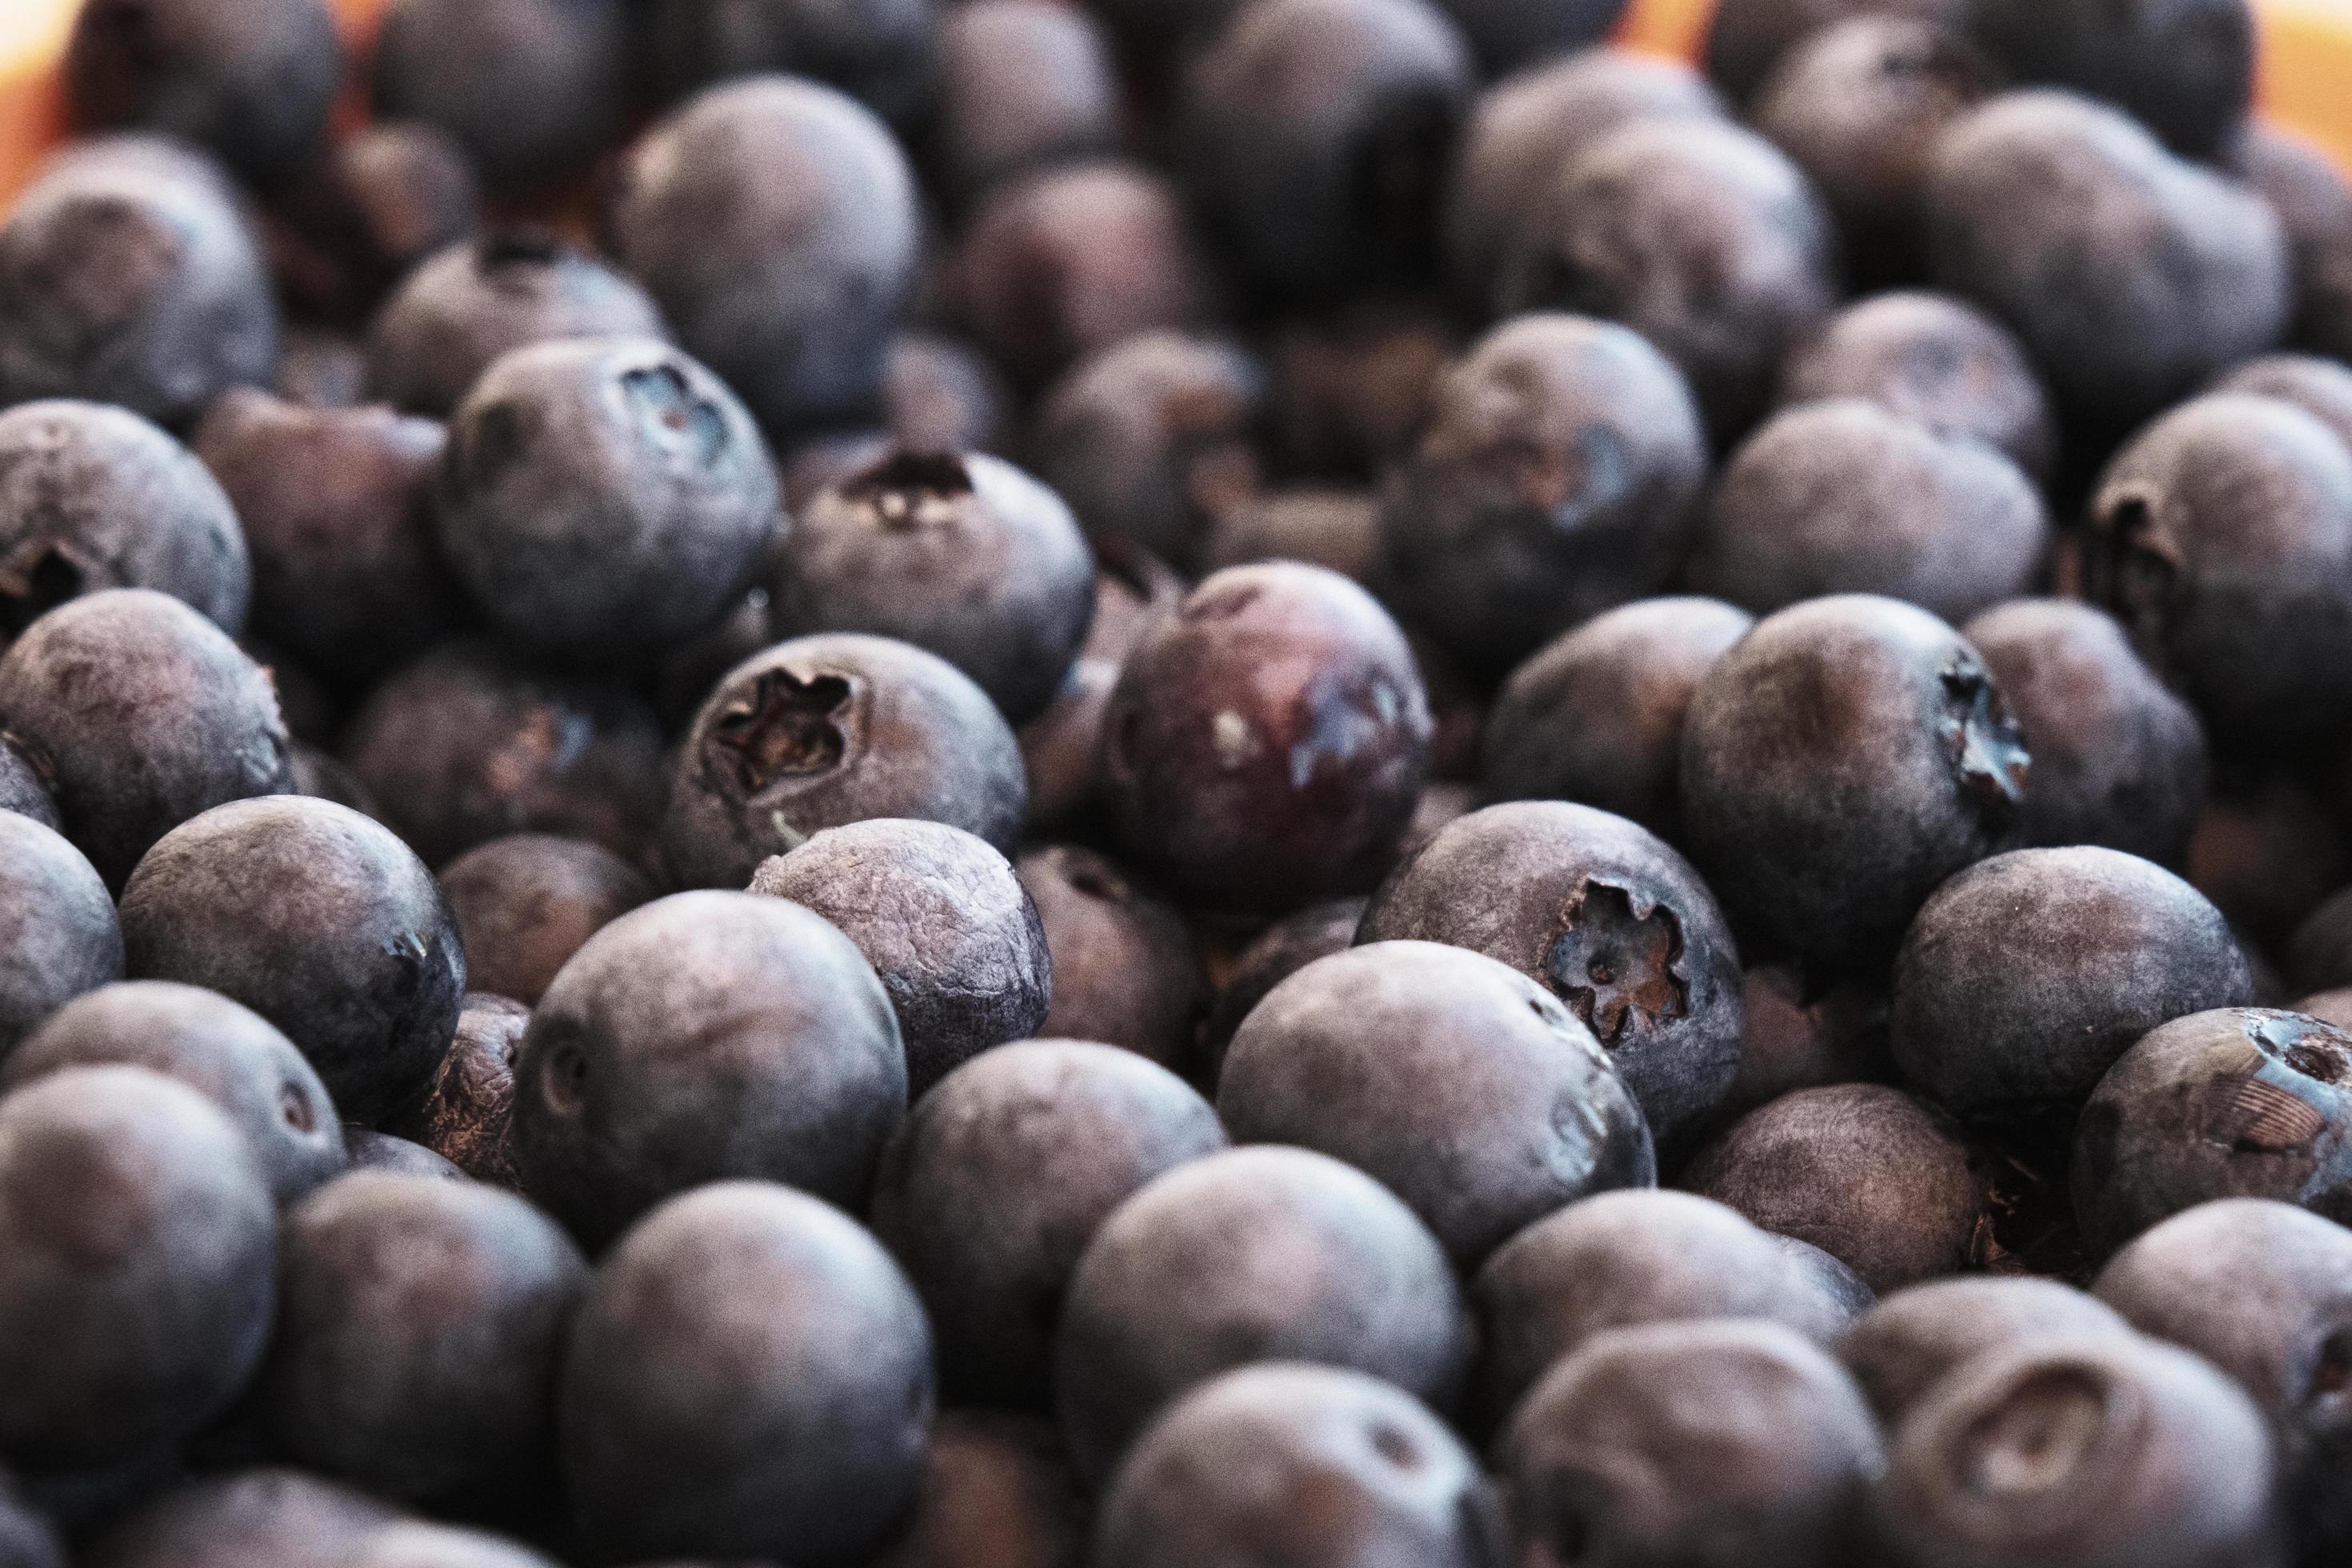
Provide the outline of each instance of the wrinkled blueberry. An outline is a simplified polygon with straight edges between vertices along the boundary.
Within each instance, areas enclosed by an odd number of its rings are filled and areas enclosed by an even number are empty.
[[[1054,985],[1048,942],[1034,905],[1003,856],[975,837],[946,825],[901,819],[877,819],[824,830],[787,854],[765,861],[751,881],[751,892],[787,899],[824,917],[858,946],[888,991],[906,1048],[909,1097],[919,1097],[958,1065],[995,1046],[1031,1036],[1046,1015]]]

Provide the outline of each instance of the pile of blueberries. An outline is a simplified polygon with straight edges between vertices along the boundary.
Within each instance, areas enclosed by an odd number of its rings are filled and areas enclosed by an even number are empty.
[[[2244,0],[1721,0],[1699,69],[1604,44],[1622,0],[394,0],[362,49],[317,0],[87,0],[65,68],[77,129],[0,222],[0,1568],[2337,1568],[2352,1557],[2352,183],[2317,150],[2248,119],[2253,36]]]

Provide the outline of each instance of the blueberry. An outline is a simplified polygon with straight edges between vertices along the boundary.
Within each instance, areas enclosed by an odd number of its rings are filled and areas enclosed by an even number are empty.
[[[65,831],[111,886],[119,886],[151,846],[178,825],[218,805],[281,791],[289,786],[288,740],[268,676],[236,647],[226,633],[181,601],[151,590],[127,588],[83,595],[45,615],[0,655],[0,722],[50,784]]]
[[[2253,773],[2233,768],[2215,781],[2189,843],[2187,875],[2250,939],[2249,945],[2284,947],[2299,925],[2345,880],[2352,862],[2336,816],[2312,783],[2285,771]]]
[[[479,605],[501,632],[533,647],[573,654],[672,647],[719,619],[750,584],[785,525],[773,466],[749,413],[717,378],[694,361],[654,340],[567,340],[516,350],[492,364],[453,415],[434,507],[444,552]]]
[[[1087,1245],[1108,1216],[1137,1191],[1172,1168],[1225,1148],[1225,1134],[1210,1105],[1172,1074],[1132,1053],[1086,1042],[1036,1039],[991,1051],[951,1073],[919,1101],[885,1154],[872,1205],[875,1229],[908,1269],[932,1318],[942,1381],[949,1391],[993,1403],[1042,1405],[1050,1398],[1051,1337],[1063,1299]]]
[[[16,202],[0,233],[0,406],[46,398],[80,398],[120,405],[170,427],[184,427],[222,389],[269,382],[278,353],[278,321],[263,262],[224,174],[205,160],[169,142],[124,136],[78,145],[51,160]]]
[[[1962,633],[1980,654],[2010,705],[2032,761],[2021,805],[2022,837],[2035,846],[2101,845],[2179,868],[2203,803],[2208,772],[2206,738],[2194,712],[2140,660],[2116,621],[2095,606],[2064,600],[2027,599],[1995,606],[1967,623]]]
[[[786,900],[731,892],[696,892],[662,899],[604,927],[564,967],[533,1015],[514,1067],[516,1140],[526,1189],[593,1247],[667,1196],[706,1182],[753,1176],[787,1181],[844,1205],[862,1205],[883,1146],[906,1114],[906,1061],[887,995],[868,963],[839,930]]]
[[[775,552],[772,596],[773,625],[780,637],[841,630],[897,637],[944,658],[977,682],[1015,725],[1034,718],[1050,701],[1079,652],[1095,610],[1095,566],[1082,533],[1061,500],[1013,465],[982,454],[927,453],[902,448],[816,495]]]
[[[0,1058],[14,1051],[48,1018],[77,997],[121,978],[124,962],[122,940],[109,890],[88,860],[47,825],[16,812],[0,812]]]
[[[253,389],[235,389],[215,401],[194,437],[194,448],[234,504],[253,559],[254,619],[265,634],[310,666],[339,679],[372,679],[423,652],[452,626],[459,615],[458,589],[438,556],[432,529],[430,480],[446,446],[440,426],[381,409],[310,410]]]
[[[1373,492],[1319,489],[1298,489],[1263,492],[1222,515],[1206,542],[1202,560],[1205,570],[1286,560],[1325,567],[1376,591],[1381,585],[1381,503]]]
[[[2352,889],[2335,893],[2318,906],[2296,927],[2284,955],[2291,978],[2300,990],[2321,991],[2352,985]]]
[[[2072,1184],[2077,1219],[2095,1253],[2104,1256],[2168,1215],[2213,1199],[2244,1196],[2298,1203],[2339,1222],[2352,1215],[2352,1036],[2314,1018],[2267,1009],[2228,1007],[2179,1017],[2148,1033],[2117,1060],[2089,1098],[2076,1132]]]
[[[2285,249],[2276,220],[2257,196],[2173,155],[2124,114],[2063,91],[2042,89],[1998,95],[1953,124],[1938,141],[1929,178],[1929,258],[1937,285],[1989,308],[2018,333],[2063,405],[2093,433],[2127,428],[2232,363],[2272,346],[2284,328],[2292,302]]]
[[[1549,991],[1587,1025],[1637,1100],[1662,1145],[1684,1140],[1730,1089],[1743,1023],[1738,952],[1707,888],[1674,849],[1632,822],[1564,802],[1521,802],[1476,811],[1444,828],[1389,879],[1369,906],[1359,941],[1415,940],[1447,942],[1497,959]]]
[[[685,347],[726,378],[763,422],[781,430],[851,414],[873,402],[880,390],[888,340],[914,279],[920,226],[911,174],[886,128],[853,100],[814,82],[761,76],[703,92],[650,130],[629,154],[606,220],[615,253],[659,300]]]
[[[1472,98],[1473,65],[1465,41],[1444,13],[1420,0],[1268,0],[1237,9],[1189,67],[1179,100],[1175,134],[1185,180],[1208,225],[1225,242],[1247,282],[1278,297],[1312,299],[1365,281],[1423,273],[1434,262],[1433,236],[1452,143]]]
[[[1974,647],[1927,612],[1875,596],[1848,595],[1813,601],[1771,615],[1710,668],[1695,691],[1684,731],[1681,786],[1688,849],[1734,920],[1806,960],[1847,966],[1889,955],[1913,914],[1945,878],[2014,841],[2030,760],[2000,691]]]
[[[1472,300],[1486,300],[1512,232],[1563,159],[1623,124],[1641,119],[1704,119],[1722,116],[1725,106],[1704,79],[1683,62],[1622,47],[1601,45],[1509,75],[1481,94],[1461,138],[1448,192],[1444,228],[1449,266],[1455,286]]]
[[[1211,576],[1150,632],[1125,664],[1105,720],[1104,773],[1114,827],[1127,851],[1208,903],[1276,911],[1321,895],[1364,890],[1386,866],[1426,780],[1433,728],[1419,671],[1399,627],[1363,589],[1324,569],[1281,563],[1228,569]]]
[[[1780,368],[1779,397],[1782,406],[1836,397],[1866,397],[1946,437],[1978,440],[2004,453],[2030,476],[2045,477],[2055,457],[2058,438],[2046,394],[2016,338],[2007,328],[1965,301],[1925,289],[1878,293],[1858,300],[1830,316],[1813,336],[1792,351]]]
[[[1052,166],[999,184],[975,204],[949,266],[949,289],[959,318],[1016,384],[1039,389],[1079,360],[1139,333],[1159,330],[1180,331],[1206,325],[1217,301],[1215,285],[1179,193],[1165,178],[1140,165],[1106,159]]]
[[[738,666],[709,693],[678,752],[658,842],[669,873],[687,887],[743,887],[764,858],[791,850],[821,829],[878,817],[916,818],[963,828],[1004,852],[1013,847],[1025,806],[1025,784],[1016,739],[995,706],[971,679],[934,654],[884,637],[844,633],[807,637],[777,645]]]
[[[332,1562],[399,1520],[392,1506],[355,1489],[290,1468],[257,1468],[226,1471],[188,1481],[140,1508],[100,1535],[89,1548],[89,1560],[101,1568],[310,1568],[323,1556]]]
[[[281,287],[306,314],[354,327],[366,321],[410,272],[430,257],[475,235],[483,223],[481,195],[471,163],[457,142],[434,125],[394,121],[373,124],[340,142],[314,161],[275,203],[272,264]]]
[[[1747,100],[1759,89],[1786,54],[1821,31],[1853,16],[1882,14],[1943,21],[1957,16],[1961,0],[1724,0],[1711,17],[1702,47],[1705,67],[1709,77],[1735,100]]]
[[[1471,1407],[1481,1428],[1497,1428],[1545,1372],[1609,1330],[1704,1319],[1752,1319],[1780,1324],[1813,1342],[1827,1344],[1847,1327],[1855,1311],[1830,1287],[1830,1279],[1792,1256],[1771,1236],[1722,1205],[1678,1192],[1635,1190],[1602,1194],[1574,1204],[1528,1226],[1493,1255],[1473,1279],[1469,1296],[1480,1328]]]
[[[1753,625],[1750,616],[1718,600],[1687,597],[1642,600],[1596,616],[1546,646],[1514,671],[1498,694],[1485,727],[1480,780],[1486,795],[1493,800],[1561,799],[1580,802],[1625,817],[1670,839],[1680,837],[1679,778],[1682,733],[1690,701],[1701,678]]]
[[[365,358],[358,342],[329,330],[297,325],[288,328],[272,388],[280,396],[301,406],[315,408],[355,408],[365,399]]]
[[[1746,130],[1705,118],[1633,121],[1569,157],[1532,201],[1507,249],[1493,302],[1506,312],[1559,309],[1614,319],[1645,335],[1685,374],[1715,439],[1727,446],[1765,410],[1780,357],[1824,321],[1835,302],[1834,234],[1829,216],[1802,173],[1769,142]]]
[[[2190,400],[2148,426],[2110,461],[2090,502],[2081,561],[2084,596],[2113,612],[2152,667],[2183,690],[2221,743],[2257,740],[2267,748],[2306,749],[2341,736],[2352,708],[2352,681],[2335,655],[2352,623],[2352,452],[2320,419],[2273,398],[2227,392]]]
[[[1017,731],[1029,795],[1023,825],[1024,837],[1042,838],[1089,829],[1099,804],[1102,724],[1119,673],[1118,664],[1081,655],[1070,668],[1050,702]]]
[[[417,265],[376,313],[366,341],[366,380],[370,394],[412,413],[446,418],[491,364],[515,350],[548,342],[600,337],[659,338],[666,332],[660,312],[635,281],[551,235],[531,229],[507,229],[474,241],[452,245]]]
[[[2298,308],[2291,339],[2325,355],[2340,347],[2347,286],[2352,284],[2345,264],[2352,253],[2352,182],[2330,151],[2306,136],[2280,125],[2247,121],[2217,155],[2217,161],[2257,192],[2278,216],[2289,247]]]
[[[1196,563],[1217,517],[1257,489],[1261,472],[1251,437],[1266,416],[1265,371],[1240,349],[1216,340],[1154,331],[1110,346],[1074,366],[1044,397],[1031,442],[1037,473],[1071,508],[1099,549],[1117,542],[1160,555],[1181,568]]]
[[[1879,1433],[1858,1387],[1829,1354],[1790,1330],[1770,1322],[1683,1321],[1601,1332],[1553,1367],[1528,1394],[1502,1440],[1500,1466],[1530,1568],[1565,1568],[1582,1563],[1663,1565],[1704,1561],[1799,1564],[1832,1563],[1855,1559],[1868,1537],[1866,1501],[1885,1463]]]
[[[2258,1198],[2229,1198],[2199,1205],[2161,1222],[2127,1245],[2098,1273],[2095,1294],[2140,1331],[2203,1356],[2244,1389],[2273,1423],[2313,1562],[2340,1552],[2352,1526],[2343,1501],[2340,1470],[2352,1438],[2352,1415],[2343,1398],[2347,1361],[2352,1361],[2352,1237],[2342,1227],[2288,1205]]]
[[[332,11],[324,0],[100,0],[80,10],[68,47],[65,68],[71,114],[86,129],[133,127],[163,132],[204,145],[248,177],[264,181],[285,173],[320,143],[341,80],[343,57]]]
[[[1426,423],[1410,459],[1391,481],[1381,523],[1388,572],[1403,612],[1465,663],[1489,673],[1507,669],[1555,636],[1608,608],[1662,590],[1689,540],[1707,468],[1706,440],[1689,389],[1674,365],[1645,340],[1621,326],[1540,312],[1510,321],[1488,334],[1436,384]]]
[[[1199,1040],[1199,1072],[1203,1081],[1214,1085],[1235,1032],[1265,996],[1290,976],[1316,962],[1352,947],[1368,900],[1349,898],[1311,905],[1270,924],[1234,956],[1217,987],[1208,1016],[1202,1020]]]
[[[1181,912],[1109,858],[1077,846],[1048,846],[1023,854],[1014,868],[1039,913],[1053,962],[1053,1003],[1037,1030],[1048,1037],[1099,1041],[1122,1047],[1183,1073],[1193,1068],[1195,1022],[1207,998],[1202,960],[1195,936]]]
[[[1912,1409],[1893,1435],[1874,1510],[1888,1560],[1911,1568],[1990,1563],[2078,1568],[2177,1568],[2273,1560],[2273,1455],[2259,1414],[2240,1390],[2209,1364],[2168,1346],[2112,1333],[2074,1340],[2028,1340],[1968,1363]]]
[[[961,1063],[1005,1041],[1028,1037],[1046,1015],[1054,983],[1049,948],[1035,907],[1003,855],[970,834],[944,825],[900,819],[879,819],[824,830],[787,854],[765,861],[751,880],[750,891],[790,900],[825,918],[849,937],[875,967],[891,998],[907,1052],[909,1096],[917,1098]]]
[[[1851,1267],[1874,1290],[1884,1293],[1917,1281],[1960,1271],[1975,1260],[1988,1220],[1988,1188],[1948,1116],[1896,1089],[1873,1084],[1851,1084],[1796,1090],[1748,1113],[1696,1155],[1681,1177],[1688,1190],[1722,1202],[1765,1228],[1812,1243]]]
[[[599,1268],[571,1328],[560,1381],[558,1416],[564,1476],[581,1535],[599,1554],[701,1552],[716,1556],[762,1552],[828,1559],[872,1550],[915,1497],[933,1404],[929,1339],[917,1296],[880,1247],[851,1220],[813,1198],[761,1183],[733,1182],[707,1187],[666,1204],[633,1229]]]
[[[1737,1073],[1723,1110],[1740,1115],[1794,1089],[1857,1082],[1890,1080],[1894,1075],[1886,1040],[1889,999],[1878,979],[1808,980],[1797,965],[1776,963],[1748,966],[1743,974],[1744,1026]]]
[[[1836,1342],[1836,1353],[1856,1380],[1882,1421],[1895,1426],[1948,1377],[1980,1358],[2033,1340],[2127,1332],[2124,1319],[2098,1299],[2055,1280],[2022,1276],[1965,1276],[1917,1284],[1886,1296],[1858,1318]]]
[[[2214,384],[2213,390],[2269,397],[2295,405],[2327,426],[2338,437],[2352,446],[2352,367],[2336,360],[2308,354],[2281,353],[2247,360]]]
[[[551,1463],[553,1386],[562,1326],[587,1276],[577,1251],[553,1223],[516,1197],[475,1184],[369,1173],[331,1184],[289,1214],[281,1243],[279,1322],[256,1394],[260,1418],[275,1447],[292,1459],[390,1497],[425,1500],[487,1500],[530,1479]]]
[[[1092,13],[1049,0],[976,0],[946,7],[937,25],[930,170],[951,194],[968,199],[1012,175],[1053,163],[1114,151],[1120,140],[1121,88],[1102,22]]]
[[[432,1149],[406,1138],[354,1125],[346,1129],[347,1175],[394,1175],[463,1184],[471,1182],[465,1170]]]
[[[450,1163],[473,1180],[511,1190],[521,1190],[522,1181],[513,1127],[514,1063],[530,1016],[529,1009],[512,999],[477,993],[467,997],[450,1046],[423,1100],[394,1121],[394,1131]]]
[[[649,9],[652,53],[664,87],[677,95],[716,82],[763,72],[785,72],[830,83],[894,121],[907,118],[919,107],[931,85],[934,33],[940,6],[932,0],[656,0]]]
[[[1226,1373],[1191,1394],[1146,1431],[1102,1498],[1089,1562],[1100,1568],[1190,1568],[1195,1564],[1258,1561],[1297,1568],[1329,1568],[1391,1562],[1426,1568],[1476,1568],[1504,1560],[1507,1536],[1475,1460],[1444,1426],[1408,1394],[1360,1373],[1278,1361]]]
[[[1529,1222],[1597,1190],[1655,1184],[1656,1162],[1642,1111],[1591,1033],[1531,980],[1491,958],[1433,942],[1381,942],[1315,962],[1276,987],[1240,1026],[1218,1083],[1218,1109],[1237,1141],[1312,1147],[1369,1172],[1413,1207],[1458,1265],[1470,1268]]]
[[[267,1184],[236,1127],[194,1089],[134,1066],[89,1066],[49,1074],[0,1100],[0,1191],[7,1194],[11,1219],[0,1254],[0,1452],[58,1468],[91,1468],[127,1460],[190,1435],[220,1412],[245,1384],[266,1345],[271,1319],[275,1214]]]
[[[0,629],[13,637],[51,607],[88,592],[120,587],[153,589],[182,599],[233,635],[244,628],[249,594],[247,544],[236,508],[205,466],[166,433],[125,409],[66,399],[26,403],[0,415]]]
[[[2024,591],[2034,578],[2049,543],[2049,520],[2032,482],[2006,457],[1973,441],[1950,439],[1868,400],[1842,398],[1804,403],[1774,415],[1731,454],[1709,501],[1683,577],[1689,587],[1761,614],[1829,594],[1868,593],[1911,602],[1955,623]]]
[[[247,1008],[215,993],[170,982],[137,981],[100,986],[61,1007],[11,1051],[0,1069],[0,1094],[70,1068],[115,1064],[135,1066],[177,1079],[214,1102],[239,1131],[273,1197],[282,1205],[340,1173],[345,1162],[341,1124],[327,1090],[306,1058],[278,1029]]]
[[[902,446],[926,451],[994,451],[1009,444],[1013,395],[995,364],[971,342],[940,332],[908,331],[896,336],[887,359],[885,385],[888,432]]]
[[[655,897],[654,887],[636,868],[612,852],[586,840],[520,833],[480,844],[444,868],[440,879],[457,920],[466,951],[469,983],[478,990],[534,1006],[567,960],[597,931]]]
[[[489,185],[509,191],[543,184],[585,166],[621,129],[628,99],[632,21],[624,0],[393,0],[382,18],[374,52],[373,102],[380,115],[436,125],[458,141]]]
[[[2020,0],[1967,0],[1961,11],[1969,34],[1990,50],[2008,75],[2017,81],[2058,83],[2114,102],[2183,153],[2200,157],[2219,152],[2234,137],[2247,115],[2253,93],[2254,20],[2247,0],[2179,0],[2170,5],[2117,9],[2082,0],[2041,6]]]
[[[1087,1512],[1050,1424],[1029,1415],[992,1411],[944,1410],[934,1423],[913,1510],[889,1544],[873,1558],[873,1568],[973,1568],[981,1563],[1013,1568],[1071,1568],[1083,1560]]]
[[[1858,15],[1823,27],[1782,56],[1751,105],[1756,128],[1790,157],[1815,184],[1841,227],[1848,267],[1861,277],[1904,281],[1924,271],[1927,176],[1936,141],[1945,128],[1991,93],[2000,79],[1992,63],[1959,35],[1927,18],[1898,13]]]
[[[1368,1176],[1325,1156],[1298,1149],[1258,1147],[1212,1154],[1170,1170],[1118,1206],[1093,1235],[1072,1279],[1055,1336],[1055,1384],[1062,1430],[1080,1475],[1098,1480],[1170,1402],[1220,1372],[1257,1360],[1307,1361],[1374,1374],[1423,1399],[1449,1401],[1459,1380],[1468,1346],[1459,1292],[1438,1242],[1404,1205]]]
[[[665,755],[658,722],[644,700],[620,684],[583,676],[558,674],[485,641],[444,644],[383,679],[344,731],[340,756],[382,805],[387,821],[432,864],[446,865],[476,846],[520,831],[586,838],[624,858],[635,857],[650,840],[663,806]]]
[[[1433,387],[1467,339],[1435,291],[1371,294],[1345,300],[1330,311],[1283,321],[1266,345],[1274,374],[1273,455],[1294,480],[1293,494],[1340,493],[1353,505],[1370,504],[1374,480],[1410,451]],[[1371,565],[1344,567],[1319,551],[1303,557],[1369,581]],[[1220,533],[1230,528],[1235,513],[1279,498],[1246,499],[1218,519]],[[1361,539],[1356,524],[1338,525],[1335,538]],[[1239,558],[1224,553],[1213,564],[1236,564]]]
[[[0,810],[26,816],[53,830],[59,826],[55,802],[47,781],[17,741],[0,731]]]
[[[422,1096],[448,1048],[464,990],[465,962],[454,917],[428,870],[387,828],[347,808],[312,798],[278,796],[217,807],[175,829],[143,858],[125,888],[121,907],[128,968],[132,977],[199,984],[246,1005],[284,1032],[310,1059],[344,1118],[372,1125]]]
[[[1966,1118],[2014,1121],[2078,1107],[2113,1065],[2145,1034],[2173,1019],[2251,1001],[2251,983],[2235,939],[2219,910],[2182,879],[2137,857],[2098,847],[2024,849],[1991,858],[1952,877],[1926,902],[1906,935],[1895,968],[1891,1044],[1895,1063],[1941,1104]]]

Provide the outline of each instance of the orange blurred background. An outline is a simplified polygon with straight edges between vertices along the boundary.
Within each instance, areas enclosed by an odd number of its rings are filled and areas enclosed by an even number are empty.
[[[2348,170],[2352,170],[2352,0],[2253,0],[2262,21],[2259,95],[2266,114],[2328,146]],[[62,132],[62,105],[54,68],[79,0],[0,0],[0,203],[18,190],[44,147]],[[1636,0],[1619,35],[1624,42],[1684,57],[1694,54],[1713,0]],[[352,33],[362,36],[385,0],[335,0]]]

